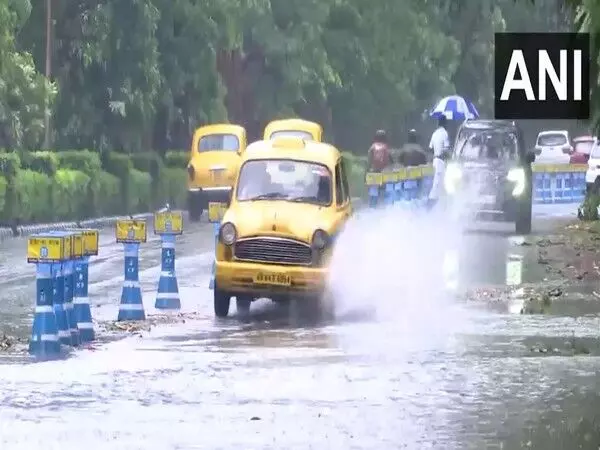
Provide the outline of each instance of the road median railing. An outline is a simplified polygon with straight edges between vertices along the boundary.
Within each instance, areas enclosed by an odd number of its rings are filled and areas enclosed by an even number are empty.
[[[533,202],[539,204],[552,204],[579,203],[584,200],[586,191],[586,185],[585,176],[588,166],[583,164],[532,164],[533,178]]]
[[[402,168],[380,173],[367,173],[365,179],[368,196],[368,204],[371,208],[382,204],[386,205],[397,204],[415,204],[421,199],[427,196],[431,187],[433,180],[433,167],[428,165],[414,167]]]
[[[371,208],[380,205],[403,204],[418,204],[421,199],[427,197],[433,182],[433,167],[429,165],[396,169],[380,173],[366,173],[365,182],[368,194],[368,203]],[[533,203],[540,204],[553,204],[580,203],[585,197],[586,186],[585,177],[587,165],[565,164],[532,164],[533,178]]]

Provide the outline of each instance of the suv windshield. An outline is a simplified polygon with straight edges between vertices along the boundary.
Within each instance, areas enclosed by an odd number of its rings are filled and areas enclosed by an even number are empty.
[[[500,160],[509,161],[518,159],[518,141],[515,133],[507,130],[473,130],[465,129],[460,133],[454,153],[455,158],[462,160]]]
[[[550,134],[545,134],[538,137],[537,146],[561,146],[567,144],[567,139],[565,135],[561,133],[554,133]]]
[[[324,205],[330,205],[332,201],[332,178],[331,173],[327,167],[317,163],[280,159],[249,160],[241,167],[236,194],[238,201],[267,200],[277,200]]]
[[[273,132],[270,136],[270,139],[274,139],[280,137],[297,137],[306,140],[313,140],[313,136],[309,133],[305,131],[297,130],[282,130]]]
[[[232,134],[213,134],[207,135],[201,137],[198,144],[198,152],[212,151],[216,151],[220,150],[225,151],[238,151],[240,148],[240,144],[239,140],[237,136]]]

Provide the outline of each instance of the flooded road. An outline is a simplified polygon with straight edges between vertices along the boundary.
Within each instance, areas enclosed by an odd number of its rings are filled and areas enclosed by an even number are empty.
[[[356,298],[339,300],[336,319],[330,323],[298,324],[285,310],[263,300],[253,306],[250,321],[242,322],[234,316],[220,322],[212,317],[212,293],[208,289],[211,263],[212,231],[208,224],[190,228],[178,244],[177,272],[184,311],[196,313],[183,323],[160,326],[142,334],[77,352],[67,360],[28,365],[9,357],[0,367],[0,449],[8,449],[269,449],[432,449],[537,448],[543,449],[598,448],[600,434],[594,425],[598,409],[598,318],[594,309],[566,314],[519,315],[523,297],[518,290],[545,279],[535,254],[505,227],[491,226],[483,231],[468,231],[461,240],[443,248],[439,259],[421,249],[413,253],[407,239],[397,244],[406,251],[389,260],[391,276],[366,300],[358,290],[368,282],[342,273]],[[5,333],[27,334],[33,297],[33,268],[24,262],[24,243],[16,240],[2,243],[0,325]],[[109,234],[101,236],[101,253],[90,269],[90,295],[95,320],[116,319],[122,276],[122,251]],[[155,289],[159,274],[159,243],[153,240],[142,250],[140,274],[146,311],[152,315]],[[454,294],[466,288],[479,289],[513,287],[517,295],[492,304],[465,299]],[[533,228],[541,234],[562,219],[539,213]],[[584,345],[587,352],[573,350]]]

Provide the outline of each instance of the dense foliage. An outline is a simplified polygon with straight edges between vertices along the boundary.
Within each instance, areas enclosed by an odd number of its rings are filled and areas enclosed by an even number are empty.
[[[186,174],[185,165],[181,165],[182,157],[187,156],[187,152],[172,152],[164,160],[151,152],[130,155],[113,152],[100,153],[87,150],[68,150],[64,151],[10,152],[0,153],[0,226],[11,226],[21,223],[78,220],[100,216],[146,212],[162,206],[167,202],[177,207],[184,207],[186,190],[185,182]]]
[[[502,30],[543,31],[569,29],[570,15],[559,0],[539,2],[504,0],[377,0],[377,5],[361,0],[52,0],[51,82],[41,75],[45,70],[46,0],[6,0],[0,3],[0,148],[41,148],[45,105],[52,104],[50,148],[86,148],[134,151],[186,148],[192,129],[203,122],[227,120],[245,125],[254,139],[266,122],[275,117],[295,114],[324,123],[329,139],[348,150],[364,149],[375,129],[385,127],[402,135],[409,126],[423,130],[424,112],[441,96],[457,92],[472,99],[483,113],[492,113],[493,32]]]
[[[187,148],[193,129],[201,124],[225,120],[246,125],[251,140],[259,137],[265,124],[274,118],[295,115],[323,123],[327,139],[344,149],[363,155],[375,129],[386,127],[399,142],[407,129],[415,127],[426,137],[433,125],[426,112],[441,96],[458,93],[471,99],[484,116],[493,114],[493,37],[495,31],[566,31],[573,28],[574,19],[581,30],[596,30],[600,25],[599,3],[592,0],[379,0],[375,3],[358,0],[8,0],[0,3],[0,149],[15,150],[21,157],[15,174],[0,178],[1,219],[39,220],[74,214],[52,205],[48,214],[31,213],[31,203],[52,204],[45,196],[70,195],[84,185],[99,198],[132,194],[152,180],[155,187],[162,173],[159,168],[182,160],[180,156],[165,154],[168,148]],[[102,166],[80,167],[75,151],[58,153],[54,173],[46,172],[48,160],[38,155],[30,167],[25,154],[45,147],[52,149],[93,149]],[[136,209],[154,202],[154,190],[118,203]],[[48,3],[52,11],[50,54],[46,62],[46,24]],[[119,209],[115,206],[98,206],[97,214]],[[530,124],[533,136],[546,124]],[[183,191],[184,176],[176,182],[178,192]],[[122,158],[127,158],[131,167],[124,170]],[[594,100],[594,107],[600,112],[600,101]]]

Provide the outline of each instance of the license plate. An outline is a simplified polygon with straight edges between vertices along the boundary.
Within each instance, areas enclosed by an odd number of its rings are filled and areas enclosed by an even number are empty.
[[[287,286],[291,286],[291,276],[283,274],[272,274],[258,273],[254,278],[254,283],[257,284],[268,285]]]
[[[219,170],[214,170],[212,171],[211,172],[211,177],[213,182],[221,182],[223,179],[223,172],[225,171]]]

